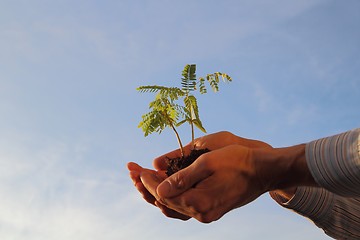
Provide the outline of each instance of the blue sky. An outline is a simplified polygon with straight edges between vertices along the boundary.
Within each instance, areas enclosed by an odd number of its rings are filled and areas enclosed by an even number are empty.
[[[135,89],[140,85],[154,84],[173,85],[177,83],[184,65],[188,63],[197,63],[199,77],[209,72],[222,71],[234,77],[232,85],[222,85],[219,93],[199,97],[200,113],[207,132],[227,130],[241,136],[263,140],[276,147],[293,145],[359,127],[360,77],[360,2],[356,0],[340,1],[331,0],[217,1],[86,1],[0,0],[0,238],[16,240],[99,239],[167,239],[173,233],[172,239],[329,239],[309,221],[277,205],[266,195],[249,205],[225,215],[221,220],[210,224],[202,224],[192,220],[185,222],[165,218],[159,211],[143,202],[130,181],[125,165],[130,160],[151,168],[152,158],[178,147],[172,132],[165,132],[160,136],[156,134],[145,138],[137,126],[152,96],[139,94]],[[184,143],[189,140],[188,129],[181,128]]]

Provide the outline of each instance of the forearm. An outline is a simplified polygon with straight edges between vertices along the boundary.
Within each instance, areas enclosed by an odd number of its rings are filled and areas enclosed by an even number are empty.
[[[298,164],[292,164],[297,168],[298,166],[298,171],[288,171],[295,174],[303,171],[304,176],[299,178],[295,175],[296,181],[290,181],[290,187],[305,186],[319,186],[338,195],[353,197],[360,197],[359,193],[360,173],[360,135],[359,137],[360,129],[355,129],[347,132],[313,141],[303,145],[299,145],[302,149],[299,153],[297,160],[290,157],[288,160],[290,165],[293,162],[298,162]],[[292,146],[291,148],[279,149],[280,152],[284,152],[286,156],[296,155],[296,153],[291,153]],[[279,189],[278,194],[283,195],[284,191]],[[291,197],[287,189],[285,195],[289,195]],[[294,189],[292,189],[292,193],[294,193]]]
[[[307,166],[305,154],[305,144],[304,144],[284,148],[262,149],[255,149],[253,152],[258,176],[259,176],[266,190],[270,191],[281,190],[281,193],[285,195],[291,195],[291,192],[294,192],[297,186],[317,186]]]
[[[271,197],[282,206],[291,209],[300,214],[312,220],[315,224],[321,228],[329,235],[337,239],[360,239],[360,199],[359,195],[360,159],[360,144],[359,129],[355,129],[341,134],[313,141],[307,144],[305,150],[307,167],[313,177],[318,184],[318,187],[312,187],[304,181],[300,185],[287,189],[283,189],[275,190],[270,192]]]

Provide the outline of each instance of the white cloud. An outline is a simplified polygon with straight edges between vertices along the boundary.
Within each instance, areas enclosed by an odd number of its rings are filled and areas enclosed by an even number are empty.
[[[87,147],[83,142],[70,144],[56,141],[39,142],[35,138],[31,144],[25,140],[26,145],[17,137],[8,137],[2,136],[0,154],[0,206],[0,239],[32,239],[36,240],[59,239],[117,239],[125,234],[130,234],[143,218],[141,214],[133,216],[134,211],[128,206],[140,200],[139,196],[133,191],[128,192],[132,187],[130,179],[118,173],[120,169],[109,169],[101,167],[95,169],[86,167],[88,160],[84,158],[88,152]]]

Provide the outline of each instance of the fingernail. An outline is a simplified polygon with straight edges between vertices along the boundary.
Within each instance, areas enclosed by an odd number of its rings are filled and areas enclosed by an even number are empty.
[[[161,197],[165,197],[170,193],[171,189],[171,183],[169,181],[165,181],[161,183],[157,188],[157,194]]]

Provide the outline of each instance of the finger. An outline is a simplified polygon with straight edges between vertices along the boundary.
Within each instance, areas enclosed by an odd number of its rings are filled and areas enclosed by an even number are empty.
[[[142,173],[141,171],[140,178],[142,183],[149,193],[157,199],[158,199],[158,196],[156,191],[157,187],[163,180],[156,172],[147,171],[143,171]]]
[[[189,220],[187,219],[191,218],[183,214],[177,212],[171,209],[166,207],[156,200],[157,195],[156,194],[156,187],[157,187],[159,183],[163,181],[163,179],[160,174],[158,174],[154,172],[149,171],[145,171],[140,174],[141,178],[140,176],[142,182],[139,182],[136,186],[138,190],[142,193],[144,199],[148,202],[156,206],[162,211],[164,215],[168,217],[173,218],[184,220]]]
[[[198,158],[194,163],[187,167],[175,173],[163,181],[164,182],[159,183],[156,192],[161,199],[174,197],[186,191],[191,188],[197,183],[211,175],[212,171],[207,167],[204,160],[207,155],[208,154],[204,154]]]
[[[153,205],[155,205],[156,198],[147,190],[143,184],[144,183],[138,182],[135,186],[137,189],[141,194],[144,199],[144,200]]]
[[[140,177],[142,172],[147,172],[151,173],[156,174],[163,177],[161,178],[164,179],[166,175],[165,173],[161,173],[161,172],[158,173],[154,171],[149,169],[143,168],[139,165],[133,162],[129,162],[126,167],[130,170],[129,175],[138,191],[140,192],[142,196],[147,202],[152,204],[155,205],[156,198],[149,192],[141,181]]]
[[[215,174],[212,175],[198,183],[195,187],[190,189],[183,193],[175,197],[167,199],[165,203],[167,207],[186,216],[189,216],[196,219],[201,222],[208,223],[217,220],[227,212],[231,210],[234,206],[232,202],[223,197],[228,191],[223,189],[223,186],[219,182],[219,178],[215,177],[214,178]],[[238,196],[234,196],[235,199]]]
[[[165,155],[158,157],[154,159],[153,164],[153,165],[156,170],[159,170],[166,171],[168,163],[168,159],[171,157],[168,157]],[[171,155],[176,155],[176,153],[172,153]],[[180,151],[179,152],[179,156],[181,156]]]
[[[129,171],[129,175],[132,180],[134,185],[136,186],[137,183],[141,181],[140,178],[140,172],[144,169],[141,166],[133,162],[129,162],[128,164],[127,162],[127,167],[130,172]]]
[[[167,170],[168,163],[168,159],[180,157],[182,156],[181,154],[181,150],[179,149],[177,149],[170,152],[158,157],[153,160],[153,165],[155,169],[159,170],[163,170],[163,171]],[[191,149],[192,149],[190,144],[184,146],[184,154],[187,155],[190,153]]]
[[[133,182],[133,183],[135,187],[137,183],[140,182],[141,182],[140,176],[140,172],[135,171],[131,171],[130,170],[129,175]]]
[[[134,162],[129,162],[128,164],[127,162],[127,167],[129,171],[136,171],[140,172],[143,168],[141,166]]]
[[[264,142],[256,140],[250,139],[242,138],[238,137],[241,139],[240,144],[240,145],[251,148],[272,148],[272,146]]]
[[[179,220],[184,220],[184,221],[189,219],[192,218],[188,216],[178,212],[174,210],[169,208],[157,201],[155,201],[155,205],[161,210],[164,215],[170,218],[181,219]]]

